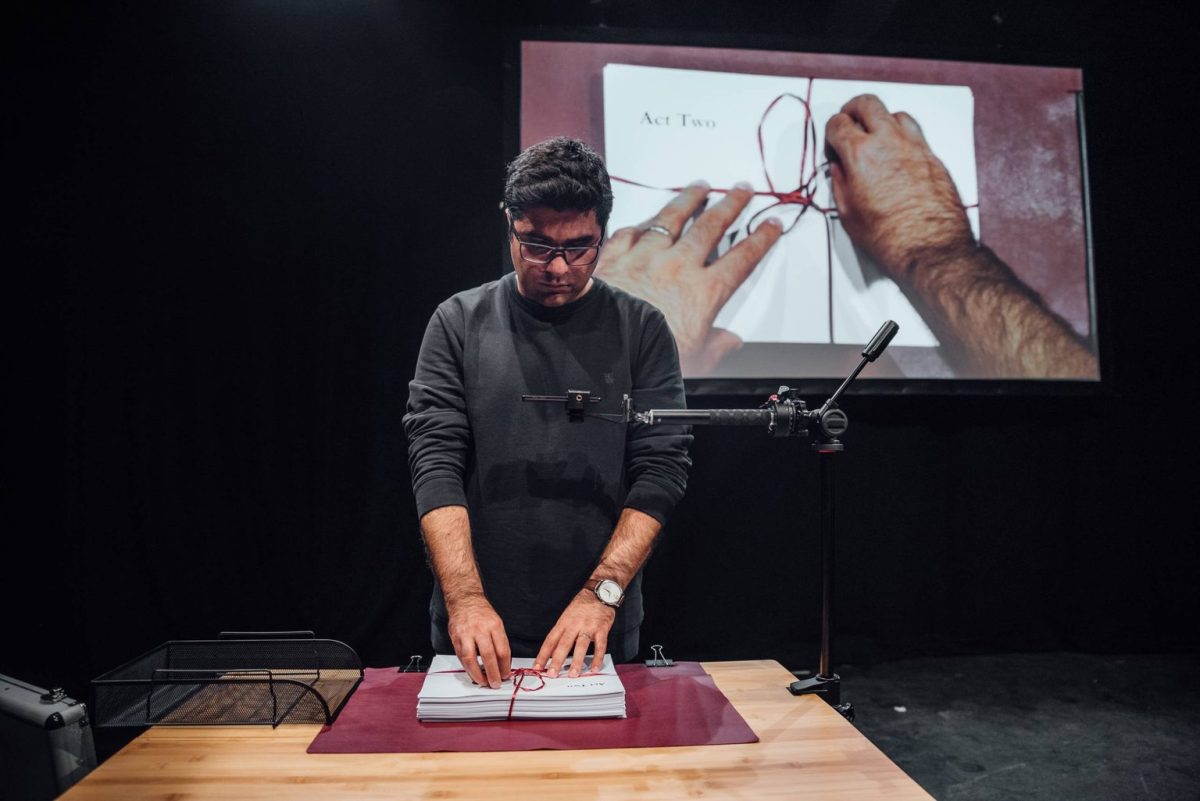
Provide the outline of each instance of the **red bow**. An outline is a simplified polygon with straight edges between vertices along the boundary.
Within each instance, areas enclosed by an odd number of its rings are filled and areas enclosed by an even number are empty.
[[[534,692],[542,689],[545,685],[545,671],[541,671],[533,668],[516,668],[512,670],[513,690],[507,715],[507,720],[511,720],[516,699],[519,692]],[[531,676],[537,678],[539,682],[538,686],[534,687],[523,687],[524,679]]]

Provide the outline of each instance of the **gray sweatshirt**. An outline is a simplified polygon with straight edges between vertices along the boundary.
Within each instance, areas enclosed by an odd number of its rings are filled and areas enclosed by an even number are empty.
[[[518,294],[514,273],[504,278],[455,295],[440,305],[429,322],[421,348],[404,419],[418,516],[441,506],[460,505],[469,509],[473,545],[487,597],[503,620],[515,656],[533,656],[563,610],[592,574],[623,507],[637,509],[664,523],[686,489],[690,435],[688,427],[618,423],[596,418],[573,424],[560,404],[521,402],[522,394],[563,395],[570,389],[588,390],[603,399],[589,411],[619,416],[622,395],[632,395],[636,409],[685,407],[676,345],[661,313],[646,302],[597,280],[583,297],[560,308],[545,307]],[[628,588],[610,635],[609,650],[618,661],[631,659],[637,653],[637,631],[643,617],[640,573]],[[447,613],[440,589],[435,586],[431,607],[434,648],[454,653],[446,632]]]

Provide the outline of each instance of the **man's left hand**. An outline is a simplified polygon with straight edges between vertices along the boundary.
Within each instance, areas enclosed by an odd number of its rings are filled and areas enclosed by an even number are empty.
[[[710,265],[705,266],[706,257],[754,197],[750,184],[740,184],[726,193],[723,199],[703,211],[687,231],[680,234],[688,221],[707,201],[709,184],[701,182],[688,186],[642,226],[624,228],[614,233],[600,253],[595,277],[651,303],[662,312],[679,348],[681,367],[685,376],[706,376],[728,352],[741,346],[741,340],[731,332],[713,326],[719,312],[783,233],[778,220],[772,217]],[[674,233],[674,237],[650,229],[651,224]]]
[[[557,677],[567,657],[571,655],[571,665],[568,675],[572,678],[580,677],[584,667],[586,654],[594,642],[592,664],[593,670],[599,670],[605,655],[608,634],[615,619],[616,610],[601,602],[591,590],[585,589],[579,592],[564,611],[555,625],[545,639],[535,659],[534,668],[540,670],[548,670],[551,677]]]

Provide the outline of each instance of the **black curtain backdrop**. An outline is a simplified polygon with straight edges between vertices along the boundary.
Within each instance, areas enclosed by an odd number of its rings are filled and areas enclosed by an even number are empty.
[[[497,207],[506,153],[505,27],[559,25],[759,35],[796,49],[1028,62],[1026,52],[1084,66],[1100,316],[1109,389],[1094,397],[846,396],[852,426],[838,462],[839,586],[838,661],[875,662],[909,655],[1015,650],[1184,651],[1198,648],[1196,575],[1191,328],[1195,262],[1187,216],[1194,204],[1185,108],[1195,106],[1173,35],[1184,26],[1140,7],[1025,2],[579,2],[483,4],[387,2],[196,2],[24,6],[10,32],[8,81],[16,100],[11,120],[17,266],[25,276],[53,276],[55,287],[9,295],[19,322],[8,352],[34,376],[9,393],[31,408],[9,415],[14,440],[34,440],[13,457],[4,604],[12,632],[0,646],[0,671],[87,696],[90,678],[168,639],[207,638],[224,629],[306,629],[350,643],[370,666],[405,664],[412,653],[429,654],[427,604],[431,583],[418,534],[400,420],[423,327],[440,299],[499,275],[503,228]],[[679,659],[777,658],[790,668],[815,667],[819,619],[816,458],[802,443],[713,428],[697,432],[691,485],[648,568],[645,638]],[[761,398],[704,398],[703,405],[750,406]]]

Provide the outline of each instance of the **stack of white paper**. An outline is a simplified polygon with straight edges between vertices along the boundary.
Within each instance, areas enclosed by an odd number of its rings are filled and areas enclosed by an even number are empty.
[[[565,669],[556,679],[546,675],[518,675],[518,669],[532,669],[533,659],[512,659],[514,676],[495,689],[475,685],[463,670],[460,660],[452,656],[438,655],[433,659],[418,697],[417,718],[424,721],[452,721],[514,719],[568,719],[625,717],[625,690],[615,671],[611,658],[606,655],[601,670],[569,679]]]

